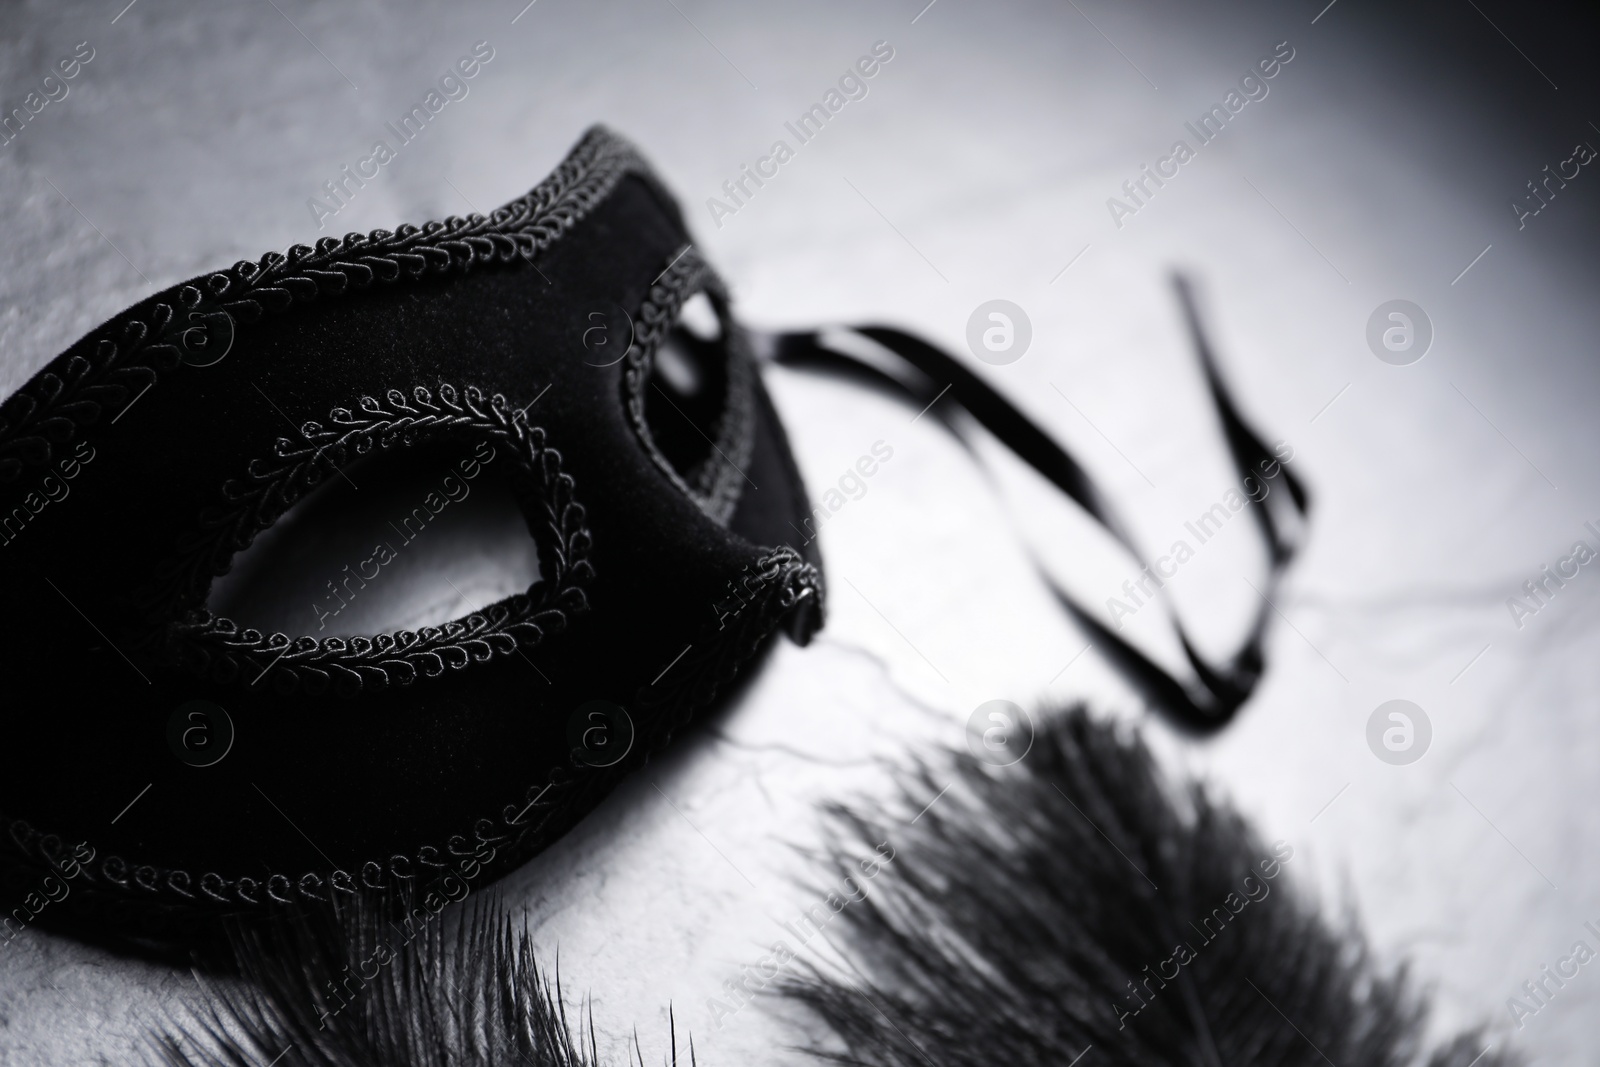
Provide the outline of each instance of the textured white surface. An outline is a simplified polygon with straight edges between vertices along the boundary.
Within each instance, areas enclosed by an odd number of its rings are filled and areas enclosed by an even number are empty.
[[[742,5],[704,0],[607,6],[552,0],[436,11],[397,5],[240,4],[203,11],[142,0],[111,23],[121,4],[12,7],[0,43],[0,103],[11,106],[81,39],[96,58],[0,157],[0,387],[8,391],[92,325],[149,291],[202,270],[317,236],[306,201],[480,38],[496,53],[472,87],[335,219],[337,233],[492,207],[538,180],[591,120],[635,137],[677,193],[749,322],[764,326],[872,319],[907,324],[960,351],[970,310],[996,296],[1024,306],[1035,334],[1022,361],[982,373],[1076,450],[1117,493],[1149,544],[1165,544],[1228,487],[1228,473],[1163,276],[1172,263],[1193,268],[1226,370],[1265,435],[1287,439],[1316,498],[1311,544],[1280,595],[1266,683],[1233,729],[1202,745],[1155,735],[1173,764],[1207,772],[1296,854],[1294,875],[1356,905],[1385,957],[1410,953],[1450,1027],[1487,1018],[1495,1038],[1552,1064],[1591,1060],[1600,981],[1588,968],[1518,1032],[1504,1002],[1600,919],[1596,821],[1598,576],[1587,569],[1519,632],[1503,603],[1600,517],[1600,482],[1593,465],[1596,179],[1585,175],[1519,233],[1505,202],[1587,131],[1545,142],[1524,134],[1506,95],[1542,86],[1509,47],[1472,89],[1429,72],[1426,35],[1383,35],[1355,5],[1229,5],[932,5]],[[1032,572],[1018,526],[1091,603],[1113,594],[1135,566],[1098,547],[1023,482],[1003,490],[928,418],[834,383],[778,372],[770,379],[811,487],[825,486],[880,438],[895,455],[822,533],[832,586],[830,626],[811,650],[784,647],[716,731],[642,775],[550,854],[510,880],[570,991],[591,990],[602,1037],[616,1050],[636,1023],[647,1050],[664,1045],[669,1000],[704,1063],[777,1062],[798,1032],[757,1008],[714,1028],[704,1003],[809,902],[820,874],[789,848],[813,838],[818,801],[887,794],[881,760],[960,740],[966,715],[982,700],[1091,699],[1114,715],[1133,711],[1104,664],[1065,623]],[[192,981],[32,932],[0,951],[0,1063],[75,1063],[123,1048]],[[879,38],[894,44],[895,59],[737,215],[714,227],[703,204]],[[1270,88],[1119,231],[1104,202],[1228,90],[1248,64],[1286,39],[1297,52]],[[1223,649],[1251,610],[1259,559],[1236,523],[1171,583],[1176,604]],[[1396,296],[1421,303],[1437,331],[1427,358],[1407,368],[1379,363],[1362,337],[1369,312]],[[1433,749],[1414,766],[1389,767],[1366,749],[1366,717],[1394,697],[1416,700],[1433,719]],[[1445,31],[1498,40],[1470,11]],[[1154,612],[1141,612],[1131,628],[1155,641]]]

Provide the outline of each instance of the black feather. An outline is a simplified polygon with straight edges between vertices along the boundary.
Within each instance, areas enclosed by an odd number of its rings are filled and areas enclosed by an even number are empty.
[[[1501,1067],[1512,1062],[1474,1034],[1463,1035],[1427,1056],[1421,1045],[1427,1007],[1401,966],[1386,972],[1377,965],[1353,919],[1334,926],[1290,882],[1290,862],[1266,878],[1261,863],[1279,858],[1237,812],[1199,786],[1169,787],[1140,737],[1073,710],[1044,723],[1027,758],[1002,770],[960,753],[907,775],[904,799],[908,812],[926,811],[909,824],[841,807],[833,810],[832,865],[849,872],[860,849],[888,840],[896,855],[863,899],[843,906],[836,941],[847,967],[801,966],[777,988],[811,1009],[832,1035],[809,1050],[827,1060],[864,1067],[946,1067],[1053,1064],[1104,1065],[1386,1067]],[[1188,962],[1178,963],[1180,943],[1190,946]]]
[[[412,927],[394,921],[394,902],[360,900],[337,910],[293,913],[230,928],[231,966],[239,978],[210,989],[211,1001],[152,1037],[157,1058],[170,1067],[426,1067],[517,1064],[529,1067],[597,1067],[601,1063],[592,1014],[586,1007],[579,1021],[568,1018],[556,965],[555,978],[538,967],[527,929],[516,930],[496,905],[474,903]],[[677,1063],[674,1025],[672,1063]]]

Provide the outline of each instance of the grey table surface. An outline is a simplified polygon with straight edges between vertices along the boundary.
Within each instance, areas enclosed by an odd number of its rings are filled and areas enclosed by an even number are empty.
[[[1267,436],[1286,440],[1318,500],[1308,547],[1275,602],[1269,675],[1234,728],[1199,744],[1147,725],[1164,761],[1212,778],[1274,837],[1293,842],[1301,888],[1355,907],[1384,960],[1409,957],[1435,993],[1439,1029],[1487,1020],[1491,1039],[1549,1063],[1594,1062],[1600,980],[1586,970],[1519,1029],[1505,1002],[1600,919],[1600,822],[1596,818],[1598,577],[1587,567],[1520,628],[1505,603],[1600,521],[1593,432],[1597,185],[1587,168],[1521,228],[1509,202],[1596,131],[1515,42],[1517,19],[1465,5],[1434,27],[1345,3],[771,4],[691,0],[469,4],[248,2],[200,7],[118,2],[7,4],[0,12],[0,104],[12,108],[84,40],[94,58],[0,153],[0,388],[8,392],[79,335],[138,297],[200,271],[320,236],[491,208],[534,184],[593,120],[635,138],[682,199],[701,248],[733,286],[740,315],[759,328],[874,319],[910,325],[962,352],[972,309],[998,296],[1026,309],[1034,335],[1023,359],[979,372],[1095,467],[1151,544],[1166,544],[1228,489],[1230,476],[1164,273],[1175,264],[1193,271],[1226,371]],[[1031,549],[1093,604],[1114,595],[1137,568],[1000,456],[983,466],[916,411],[828,380],[774,369],[768,379],[815,492],[881,439],[894,456],[821,533],[832,586],[830,625],[811,649],[783,648],[718,730],[655,766],[504,887],[573,991],[588,991],[608,1051],[640,1034],[663,1042],[669,1001],[704,1063],[777,1062],[804,1024],[755,1009],[715,1026],[702,1005],[810,901],[793,843],[812,839],[820,800],[889,795],[879,759],[960,743],[967,714],[982,701],[1089,702],[1104,714],[1146,718],[1090,643],[1062,618],[1032,568]],[[116,1060],[147,1024],[201,997],[193,979],[34,932],[0,950],[0,1063],[78,1063],[99,1052]],[[1240,523],[1199,550],[1170,586],[1175,607],[1221,652],[1254,608],[1258,553]],[[320,230],[310,201],[479,40],[494,53],[470,87]],[[878,40],[895,50],[874,80],[736,213],[717,219],[706,204]],[[1118,227],[1106,203],[1281,41],[1295,56],[1219,135]],[[1424,759],[1391,767],[1368,750],[1365,725],[1378,704],[1399,697],[1425,708],[1434,733]],[[1368,350],[1368,316],[1395,297],[1423,307],[1435,333],[1425,359],[1394,367]],[[1170,654],[1156,611],[1139,612],[1128,630]],[[1453,40],[1482,62],[1440,64]]]

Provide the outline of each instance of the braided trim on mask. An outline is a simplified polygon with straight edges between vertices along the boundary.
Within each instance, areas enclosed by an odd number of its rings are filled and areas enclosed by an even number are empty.
[[[0,405],[0,484],[14,481],[26,467],[47,464],[57,447],[73,441],[83,426],[120,415],[148,388],[186,363],[202,366],[222,358],[231,347],[240,328],[297,304],[367,288],[528,259],[553,244],[603,200],[626,174],[636,173],[653,182],[652,172],[631,144],[602,127],[592,128],[550,176],[524,196],[485,216],[476,214],[362,234],[321,238],[314,246],[296,245],[170,289],[122,314],[101,328],[89,356],[64,353]]]
[[[717,524],[727,526],[742,493],[746,477],[743,473],[753,451],[754,421],[753,366],[744,336],[727,312],[727,292],[716,274],[691,246],[675,257],[656,280],[634,319],[634,337],[627,353],[622,383],[624,399],[632,429],[658,469]],[[726,400],[712,436],[712,451],[696,469],[682,475],[657,447],[645,416],[645,396],[656,351],[674,325],[684,302],[704,291],[716,307],[729,357],[726,364]]]
[[[255,684],[270,669],[275,692],[321,694],[331,688],[340,696],[407,684],[535,646],[566,627],[568,616],[587,609],[583,585],[594,576],[589,556],[593,538],[559,453],[500,393],[486,399],[481,389],[441,384],[435,391],[415,386],[410,397],[392,388],[383,400],[362,396],[355,409],[334,408],[328,426],[312,421],[301,427],[301,440],[278,439],[272,458],[251,460],[247,476],[224,483],[221,504],[202,513],[196,530],[158,568],[141,606],[152,626],[145,643],[158,645],[158,655],[214,682]],[[214,576],[228,571],[232,558],[308,493],[357,457],[450,435],[486,439],[510,451],[521,475],[517,493],[526,510],[542,519],[541,578],[526,591],[440,626],[368,637],[324,638],[263,633],[199,608]]]

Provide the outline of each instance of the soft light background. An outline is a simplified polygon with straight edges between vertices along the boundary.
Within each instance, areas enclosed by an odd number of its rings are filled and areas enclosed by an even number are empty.
[[[872,320],[908,325],[960,352],[972,309],[997,296],[1023,306],[1034,330],[1025,358],[982,373],[1080,455],[1116,493],[1148,545],[1165,546],[1228,488],[1230,475],[1164,275],[1174,265],[1192,270],[1226,371],[1263,434],[1288,441],[1316,500],[1309,546],[1276,601],[1269,676],[1234,728],[1199,744],[1148,727],[1171,764],[1205,773],[1296,853],[1290,872],[1334,905],[1354,904],[1385,960],[1410,956],[1436,995],[1440,1029],[1488,1020],[1492,1038],[1548,1063],[1592,1062],[1600,978],[1588,967],[1519,1031],[1505,1003],[1600,919],[1597,680],[1600,576],[1589,566],[1519,630],[1504,603],[1600,519],[1600,479],[1594,466],[1597,175],[1585,169],[1520,231],[1509,202],[1581,140],[1600,145],[1592,85],[1574,81],[1577,27],[1509,3],[975,3],[958,0],[750,5],[710,0],[315,5],[271,0],[205,5],[9,4],[0,16],[0,103],[9,110],[82,40],[96,52],[69,90],[0,151],[0,386],[9,392],[76,337],[133,300],[192,274],[314,237],[492,208],[536,183],[593,120],[634,137],[682,199],[703,250],[732,284],[745,321],[763,327]],[[813,840],[819,801],[890,795],[881,761],[963,741],[963,722],[983,700],[1092,701],[1103,713],[1142,717],[1103,662],[1061,618],[1031,568],[1029,545],[1094,604],[1138,570],[1016,470],[978,466],[931,418],[825,379],[774,371],[769,379],[815,494],[882,439],[895,455],[824,529],[832,618],[811,650],[783,647],[729,715],[613,799],[562,845],[505,884],[575,999],[588,990],[607,1051],[619,1055],[635,1024],[648,1055],[665,1048],[669,1002],[702,1063],[779,1062],[805,1029],[758,1007],[715,1026],[705,1004],[818,896],[828,876],[788,846]],[[122,1052],[194,981],[31,931],[0,954],[0,1062],[65,1064]],[[1260,564],[1247,523],[1234,522],[1171,582],[1172,601],[1220,654],[1254,609]],[[483,73],[319,234],[306,203],[480,39],[495,49]],[[1295,56],[1223,133],[1119,230],[1104,203],[1283,40]],[[736,215],[715,226],[704,201],[757,157],[879,39],[895,58]],[[1386,766],[1366,748],[1367,717],[1391,698],[1415,700],[1432,719],[1432,749],[1413,766]],[[1367,316],[1394,297],[1422,305],[1436,334],[1421,363],[1390,367],[1366,348]],[[1145,609],[1129,628],[1162,650],[1158,611]]]

